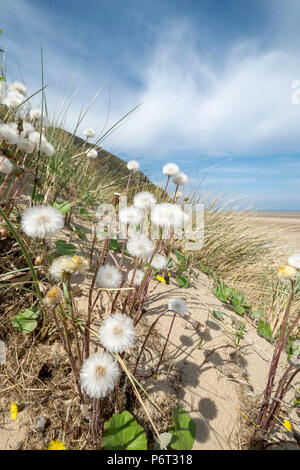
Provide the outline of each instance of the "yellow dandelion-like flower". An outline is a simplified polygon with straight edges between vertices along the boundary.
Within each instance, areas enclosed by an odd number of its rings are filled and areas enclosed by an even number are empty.
[[[280,280],[284,282],[287,282],[296,278],[298,273],[296,269],[293,267],[288,265],[284,265],[279,268],[277,274]]]
[[[292,426],[291,422],[287,419],[285,419],[283,424],[286,429],[290,432],[292,432]]]
[[[58,440],[52,440],[49,445],[47,450],[66,450],[65,444],[64,442],[57,439]]]
[[[71,274],[76,274],[83,273],[89,269],[89,260],[80,256],[75,255],[73,256],[62,256],[55,259],[52,263],[50,267],[49,272],[52,278],[58,282],[63,280],[63,278],[66,273]]]
[[[62,302],[63,298],[63,294],[61,290],[58,286],[54,286],[47,292],[43,300],[43,303],[47,306],[51,307],[52,306],[57,305]]]
[[[66,264],[65,269],[66,271],[72,273],[76,273],[76,274],[85,272],[89,267],[89,262],[87,259],[77,255],[75,255],[66,260]]]
[[[14,420],[17,418],[18,412],[19,411],[18,406],[16,402],[14,402],[11,404],[10,411],[11,419]]]
[[[156,278],[159,282],[166,283],[166,281],[164,277],[158,275]]]

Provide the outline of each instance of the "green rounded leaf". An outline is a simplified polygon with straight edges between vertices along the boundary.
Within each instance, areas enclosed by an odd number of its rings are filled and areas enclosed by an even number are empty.
[[[173,411],[173,416],[174,426],[170,427],[169,432],[173,434],[173,437],[170,445],[173,449],[178,450],[190,450],[192,449],[195,437],[195,423],[185,411],[176,406]]]
[[[223,314],[224,313],[216,310],[213,310],[213,316],[218,319],[221,320],[223,320],[224,319]]]
[[[109,245],[108,248],[110,250],[114,250],[112,251],[118,250],[119,246],[119,244],[117,240],[115,239],[110,239]]]
[[[119,414],[114,414],[110,420],[105,425],[105,431],[103,435],[102,450],[147,450],[147,443],[145,431],[137,422],[131,413],[127,411],[125,411]]]
[[[29,333],[33,331],[37,326],[37,320],[36,320],[39,316],[39,309],[36,307],[31,307],[16,315],[13,320],[12,322],[13,326],[19,330],[20,331],[25,333]]]
[[[57,249],[60,254],[65,255],[73,255],[76,253],[76,249],[75,245],[71,244],[69,244],[64,240],[60,239],[58,240],[57,240],[55,244]]]
[[[240,300],[237,298],[233,298],[231,301],[232,306],[234,311],[238,314],[242,316],[244,313],[244,309],[242,305],[241,304]]]
[[[179,286],[185,288],[187,288],[188,287],[190,282],[189,283],[189,278],[185,275],[183,273],[179,273],[176,277],[176,280]]]
[[[166,448],[167,448],[171,441],[174,435],[169,432],[164,432],[159,435],[161,440],[165,447]],[[154,446],[154,450],[163,450],[161,443],[157,440]]]

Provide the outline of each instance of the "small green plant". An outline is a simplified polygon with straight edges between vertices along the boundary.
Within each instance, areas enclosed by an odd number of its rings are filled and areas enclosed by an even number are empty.
[[[72,207],[72,206],[71,202],[66,201],[58,202],[55,201],[53,204],[53,208],[54,207],[60,211],[61,213],[66,214],[70,212]]]
[[[259,335],[263,337],[268,341],[271,343],[275,342],[274,341],[274,339],[272,335],[272,331],[270,326],[269,323],[266,322],[262,320],[259,320],[258,322],[258,326],[257,331]]]
[[[105,425],[105,431],[103,435],[102,448],[104,450],[147,450],[147,441],[145,432],[141,426],[137,422],[131,413],[127,411],[123,411],[122,413],[114,414],[110,420]]]
[[[233,288],[228,287],[224,282],[218,279],[215,286],[213,290],[214,295],[222,302],[230,305],[235,312],[240,315],[243,316],[245,312],[250,310],[251,308],[249,304],[246,301],[243,293]]]
[[[239,348],[241,340],[244,338],[244,333],[246,328],[246,324],[242,321],[238,320],[234,317],[233,316],[231,317],[232,323],[236,331],[235,336],[235,345],[237,349]]]
[[[122,413],[114,414],[109,421],[105,423],[102,444],[102,450],[147,450],[147,441],[144,429],[140,426],[131,413],[127,411],[123,411]],[[172,449],[179,450],[188,450],[192,449],[195,437],[195,423],[185,411],[176,406],[173,410],[173,417],[174,425],[170,427],[169,432],[161,433],[154,444],[154,449],[159,450],[163,449],[162,444],[166,449],[169,445]]]
[[[169,259],[167,267],[170,268],[174,268],[175,272],[175,278],[178,286],[184,288],[188,288],[190,284],[190,275],[194,273],[189,266],[190,262],[190,256],[182,253],[176,249]]]
[[[297,408],[300,408],[300,388],[298,388],[295,392],[295,396],[293,402],[293,406]]]
[[[222,321],[224,319],[223,314],[223,312],[215,310],[213,310],[213,316],[217,319]]]
[[[76,253],[76,249],[75,245],[67,243],[65,240],[60,239],[55,242],[55,244],[56,248],[60,255],[73,255]]]
[[[170,443],[171,448],[177,450],[190,450],[192,449],[195,437],[195,422],[189,417],[188,413],[176,406],[173,411],[173,416],[174,426],[170,427],[169,432],[173,435],[172,439]]]
[[[286,346],[286,350],[288,355],[288,359],[289,361],[292,356],[298,356],[300,353],[300,340],[298,340],[293,336],[288,339]]]
[[[36,328],[38,323],[37,320],[39,316],[39,310],[37,307],[33,306],[24,310],[24,311],[16,315],[15,316],[12,322],[14,327],[18,329],[20,332],[27,333],[31,333]]]

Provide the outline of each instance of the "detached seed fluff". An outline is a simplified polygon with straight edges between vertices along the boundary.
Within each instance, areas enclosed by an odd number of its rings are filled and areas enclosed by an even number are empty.
[[[183,314],[187,311],[186,301],[180,298],[171,298],[168,303],[168,309],[182,315]]]

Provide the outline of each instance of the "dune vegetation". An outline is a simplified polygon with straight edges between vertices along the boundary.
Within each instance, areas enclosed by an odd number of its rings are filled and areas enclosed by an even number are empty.
[[[278,428],[285,433],[281,441],[298,442],[291,411],[299,409],[299,391],[295,391],[300,362],[300,346],[299,335],[300,255],[293,255],[279,268],[278,253],[263,230],[250,225],[247,212],[239,210],[237,202],[224,203],[219,199],[204,201],[201,189],[188,199],[183,193],[189,181],[175,163],[164,163],[162,170],[165,180],[165,188],[158,188],[141,172],[137,160],[125,162],[101,148],[103,141],[126,116],[96,139],[92,128],[85,128],[85,140],[76,135],[79,126],[88,115],[88,108],[79,117],[73,134],[62,129],[66,110],[53,123],[47,114],[46,89],[43,83],[37,94],[41,100],[40,108],[32,108],[25,86],[18,82],[7,84],[3,79],[0,83],[0,212],[1,288],[0,333],[2,359],[0,363],[1,411],[16,423],[25,412],[31,415],[32,428],[21,440],[23,449],[162,449],[193,450],[198,425],[173,394],[159,404],[149,390],[149,385],[168,379],[173,359],[169,352],[170,339],[178,318],[199,336],[199,350],[205,342],[210,325],[189,314],[189,290],[203,276],[216,300],[237,317],[233,339],[228,343],[237,358],[242,354],[244,331],[248,325],[273,348],[264,390],[251,404],[245,403],[243,413],[249,434],[242,448],[249,448],[255,443],[263,447],[275,442],[271,435]],[[189,220],[194,223],[195,214],[185,213],[185,202],[204,205],[204,244],[191,249],[190,244],[198,241],[187,238],[180,228]],[[146,315],[157,285],[167,293],[171,283],[183,292],[182,296],[171,296],[162,302],[156,316]],[[170,318],[163,338],[159,333],[159,319]],[[214,310],[214,319],[222,326],[222,313]],[[292,390],[292,397],[287,406],[285,399]]]

